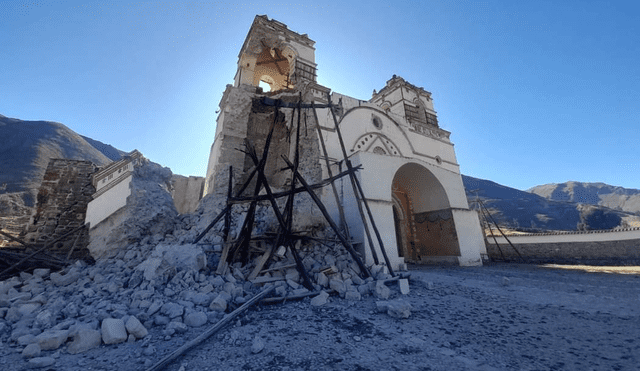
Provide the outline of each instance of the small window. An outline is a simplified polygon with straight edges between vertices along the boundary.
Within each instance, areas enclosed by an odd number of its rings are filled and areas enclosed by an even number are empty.
[[[372,115],[372,122],[374,126],[376,129],[381,130],[383,126],[380,118],[374,115],[373,117]]]

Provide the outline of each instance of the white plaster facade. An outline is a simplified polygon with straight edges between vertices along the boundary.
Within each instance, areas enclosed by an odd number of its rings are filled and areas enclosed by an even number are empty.
[[[93,175],[93,184],[96,189],[92,200],[88,205],[85,219],[85,223],[90,223],[90,227],[94,228],[101,222],[126,205],[127,198],[131,193],[130,185],[134,168],[138,160],[143,156],[136,149],[122,159],[114,162],[110,164]]]
[[[338,106],[334,110],[349,158],[353,165],[362,165],[362,170],[357,173],[389,257],[394,267],[404,262],[423,262],[454,261],[461,265],[481,265],[486,250],[477,212],[469,209],[450,133],[439,128],[431,94],[394,75],[379,92],[374,91],[372,98],[366,101],[335,93],[330,96],[331,102]],[[260,89],[256,89],[260,80],[271,84],[271,90],[296,89],[316,104],[326,106],[317,110],[317,123],[326,146],[334,175],[347,169],[332,112],[327,106],[330,89],[316,83],[315,74],[314,42],[306,35],[300,35],[287,29],[284,24],[257,15],[240,52],[235,84],[228,85],[220,104],[221,111],[217,121],[216,137],[212,146],[205,184],[205,194],[213,193],[222,184],[216,180],[229,165],[240,161],[222,144],[227,141],[239,144],[247,135],[247,118],[254,98],[262,96]],[[366,262],[371,264],[373,260],[348,176],[337,182],[346,220],[352,240],[366,256]],[[325,187],[320,192],[335,221],[339,220],[337,202],[330,187]],[[324,179],[328,177],[328,169],[319,157]],[[314,67],[308,74],[296,67],[301,65]],[[267,69],[272,77],[264,78]]]
[[[516,245],[523,244],[543,244],[566,243],[578,243],[599,242],[620,241],[640,239],[640,228],[629,228],[631,229],[611,230],[583,231],[575,232],[561,232],[534,234],[512,235],[507,237],[510,242]],[[495,239],[500,245],[509,243],[503,236],[499,235]],[[488,237],[490,243],[494,243],[494,237]]]

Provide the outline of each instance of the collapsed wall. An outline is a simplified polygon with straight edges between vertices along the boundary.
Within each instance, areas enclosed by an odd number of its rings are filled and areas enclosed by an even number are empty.
[[[63,236],[77,228],[83,226],[88,204],[95,189],[92,184],[91,177],[97,168],[92,162],[86,161],[63,159],[51,159],[47,168],[37,195],[35,212],[31,217],[24,240],[28,243],[40,245]],[[48,250],[66,252],[75,243],[78,252],[89,243],[87,233],[82,233],[77,242],[75,234],[57,242],[54,246],[49,246]]]
[[[135,244],[149,241],[157,244],[174,231],[178,213],[175,207],[170,191],[172,174],[171,170],[143,158],[140,164],[133,169],[133,176],[129,184],[130,194],[126,200],[126,207],[121,208],[95,226],[90,227],[91,240],[88,246],[93,258],[104,258],[117,255]]]

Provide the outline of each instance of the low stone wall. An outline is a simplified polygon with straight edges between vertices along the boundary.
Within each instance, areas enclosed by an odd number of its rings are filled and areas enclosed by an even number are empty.
[[[517,253],[504,237],[496,237],[499,247],[497,247],[493,237],[487,236],[487,251],[490,258],[496,260],[519,261],[518,251],[527,262],[579,263],[598,264],[640,264],[640,228],[633,229],[619,230],[553,233],[545,234],[532,234],[512,236],[508,236],[509,240],[516,248]]]

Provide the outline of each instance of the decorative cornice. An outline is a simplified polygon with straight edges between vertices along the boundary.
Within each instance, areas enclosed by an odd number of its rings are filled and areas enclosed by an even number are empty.
[[[426,91],[424,88],[416,86],[408,82],[404,79],[394,74],[391,79],[387,81],[386,86],[382,88],[379,92],[374,92],[369,102],[373,102],[377,100],[382,99],[388,95],[395,90],[402,87],[406,87],[416,92],[420,95],[424,96],[431,101],[431,92]]]
[[[409,122],[409,127],[410,127],[409,131],[428,137],[439,140],[443,140],[450,141],[450,132],[437,128],[431,125],[422,124],[417,122]]]
[[[125,165],[138,159],[144,157],[139,151],[134,149],[120,160],[111,163],[105,167],[94,174],[92,184],[97,188],[99,180],[107,177],[111,174],[115,173],[118,169]]]

